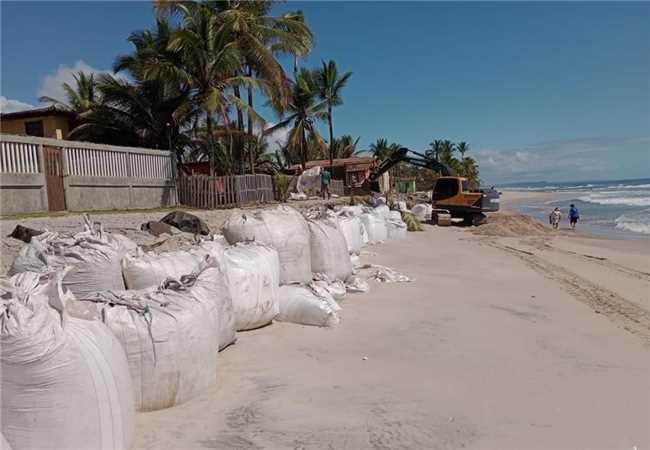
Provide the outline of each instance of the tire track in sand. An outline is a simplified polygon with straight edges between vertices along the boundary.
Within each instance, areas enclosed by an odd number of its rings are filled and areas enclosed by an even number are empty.
[[[532,252],[508,246],[492,241],[485,241],[489,245],[513,255],[520,259],[530,267],[548,279],[558,282],[562,288],[578,300],[588,305],[597,313],[603,314],[629,332],[641,338],[646,345],[650,345],[650,312],[610,290],[605,288],[558,265],[545,260]]]

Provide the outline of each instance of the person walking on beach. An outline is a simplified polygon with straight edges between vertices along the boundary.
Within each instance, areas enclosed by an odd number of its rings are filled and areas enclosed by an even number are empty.
[[[570,205],[569,215],[570,225],[572,229],[575,229],[576,224],[579,219],[579,212],[577,208],[576,208],[574,204]]]
[[[330,172],[326,169],[322,169],[320,174],[321,182],[321,192],[323,199],[330,199],[331,197],[329,186],[331,182],[331,176]]]
[[[561,213],[558,207],[556,207],[551,213],[549,216],[549,223],[552,225],[553,229],[559,229],[559,225],[561,217]]]

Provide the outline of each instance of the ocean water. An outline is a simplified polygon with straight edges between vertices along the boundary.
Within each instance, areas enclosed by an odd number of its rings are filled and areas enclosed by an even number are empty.
[[[582,182],[578,183],[551,183],[511,184],[499,188],[504,191],[511,190],[551,193],[551,198],[526,200],[514,205],[517,210],[537,217],[544,221],[548,221],[548,216],[553,208],[558,207],[562,210],[562,227],[568,226],[569,204],[574,203],[580,213],[578,228],[593,234],[611,238],[630,239],[650,239],[650,178],[644,179]]]

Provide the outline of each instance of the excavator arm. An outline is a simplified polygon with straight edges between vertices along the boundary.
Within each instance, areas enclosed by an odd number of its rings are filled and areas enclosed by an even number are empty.
[[[382,175],[400,162],[405,162],[420,167],[426,168],[440,173],[444,176],[456,176],[455,170],[446,165],[441,163],[434,158],[430,158],[425,155],[408,149],[403,147],[395,151],[386,159],[376,166],[366,181],[372,188],[377,185],[377,182]],[[414,156],[409,155],[411,152]]]

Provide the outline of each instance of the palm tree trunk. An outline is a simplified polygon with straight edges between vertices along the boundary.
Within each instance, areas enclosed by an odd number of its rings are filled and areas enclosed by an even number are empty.
[[[307,154],[307,144],[305,130],[303,125],[303,127],[301,133],[301,152],[302,168],[303,172],[306,168]]]
[[[237,144],[239,154],[239,158],[240,172],[242,175],[245,173],[245,169],[244,158],[245,158],[242,138],[243,134],[244,126],[244,121],[243,114],[240,108],[237,108],[237,120],[236,124],[238,132],[235,141]],[[234,87],[234,96],[241,100],[241,93],[238,85]]]
[[[328,114],[329,136],[330,139],[329,144],[329,149],[330,175],[332,172],[334,155],[333,154],[333,149],[334,139],[333,132],[332,109],[331,105],[328,105]]]
[[[206,111],[206,127],[208,135],[208,141],[209,163],[209,167],[210,175],[214,176],[216,172],[216,167],[215,154],[213,142],[212,121],[211,115],[209,111]]]
[[[253,88],[251,83],[247,87],[248,104],[249,108],[248,115],[248,128],[249,152],[249,160],[251,173],[255,175],[255,154],[254,154],[256,150],[253,144],[253,116],[252,112],[253,106]],[[253,74],[252,68],[249,65],[248,70],[248,76],[252,78]]]

